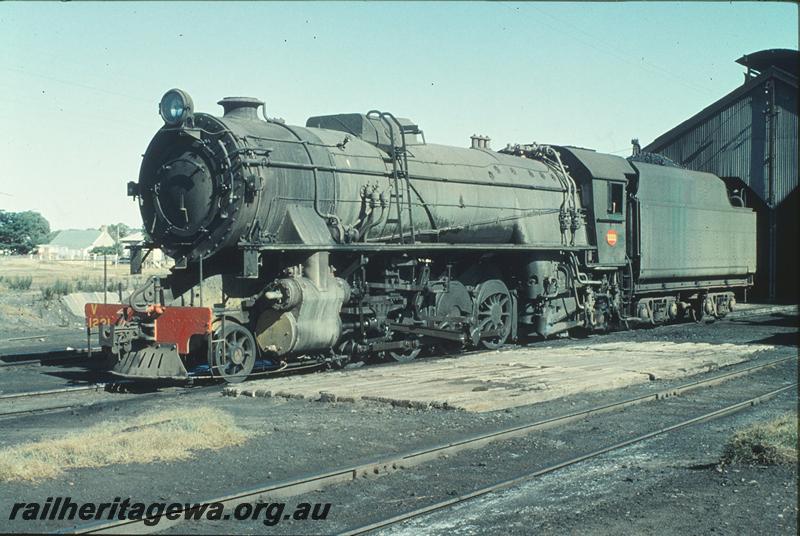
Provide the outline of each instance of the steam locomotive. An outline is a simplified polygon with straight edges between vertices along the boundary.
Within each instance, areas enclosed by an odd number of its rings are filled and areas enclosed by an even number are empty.
[[[140,274],[142,258],[157,247],[176,260],[168,276],[151,277],[122,304],[86,304],[87,327],[96,328],[114,374],[137,379],[188,379],[202,371],[234,383],[249,377],[257,363],[278,367],[309,363],[339,365],[366,354],[406,362],[426,348],[449,352],[472,347],[494,349],[519,338],[552,336],[573,329],[604,331],[637,323],[656,324],[688,318],[698,321],[725,316],[736,304],[734,291],[751,286],[755,267],[756,214],[733,198],[719,176],[687,170],[652,158],[625,158],[570,146],[510,145],[499,151],[490,150],[487,137],[473,136],[470,148],[429,144],[417,123],[380,111],[311,117],[303,128],[257,114],[264,102],[250,98],[224,98],[222,117],[195,112],[188,93],[174,88],[162,97],[159,108],[164,123],[144,153],[138,182],[128,183],[128,195],[138,200],[147,242],[133,249],[131,271]],[[212,275],[222,279],[221,291],[211,296],[203,285]]]

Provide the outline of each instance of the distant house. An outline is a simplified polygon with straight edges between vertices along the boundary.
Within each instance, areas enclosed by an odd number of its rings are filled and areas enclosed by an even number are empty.
[[[92,258],[91,250],[97,247],[115,246],[114,240],[105,229],[100,230],[94,229],[81,230],[72,229],[59,231],[49,243],[40,245],[38,249],[40,258],[47,260],[83,260]]]
[[[124,248],[132,246],[141,246],[147,241],[145,235],[140,231],[136,231],[120,239],[120,242]],[[163,267],[165,260],[165,256],[161,249],[156,248],[149,253],[144,262],[148,266]],[[124,249],[123,252],[123,258],[130,258],[130,250]]]

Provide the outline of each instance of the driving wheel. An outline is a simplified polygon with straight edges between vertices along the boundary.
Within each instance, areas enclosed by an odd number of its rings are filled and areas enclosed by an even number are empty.
[[[473,330],[473,343],[479,343],[487,349],[497,349],[503,346],[511,332],[512,302],[510,294],[505,284],[499,280],[489,280],[479,285],[475,306],[476,325]]]

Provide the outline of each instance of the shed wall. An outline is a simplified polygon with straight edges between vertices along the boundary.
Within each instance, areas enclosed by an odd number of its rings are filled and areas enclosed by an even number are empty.
[[[768,140],[768,121],[765,113],[768,103],[765,80],[746,94],[718,112],[703,119],[692,128],[657,149],[659,153],[690,169],[709,172],[725,177],[740,177],[765,203],[769,198],[768,171],[769,145]],[[776,122],[775,202],[779,205],[798,185],[798,132],[796,88],[778,79],[773,79],[775,83],[775,97],[777,111]]]

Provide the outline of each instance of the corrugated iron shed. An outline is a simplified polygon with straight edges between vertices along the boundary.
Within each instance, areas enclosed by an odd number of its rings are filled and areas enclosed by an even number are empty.
[[[743,56],[737,62],[748,67],[745,83],[730,93],[659,137],[643,149],[648,152],[659,153],[688,168],[711,172],[723,177],[739,177],[769,206],[778,206],[798,185],[798,76],[800,52],[791,50],[767,50]],[[773,154],[772,182],[770,178],[770,154]]]
[[[797,50],[774,49],[755,52],[736,61],[747,68],[744,84],[656,139],[643,150],[662,155],[687,168],[714,173],[724,178],[729,185],[744,182],[761,201],[749,204],[758,212],[757,248],[758,256],[754,293],[769,299],[796,302],[798,298],[798,250],[795,246],[798,230],[798,78],[800,74],[800,54]]]

